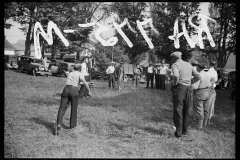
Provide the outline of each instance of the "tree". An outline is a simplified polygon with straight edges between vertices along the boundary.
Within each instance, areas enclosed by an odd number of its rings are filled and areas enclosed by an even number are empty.
[[[88,23],[94,18],[95,14],[100,8],[104,11],[106,11],[106,6],[102,5],[102,2],[60,2],[39,2],[41,3],[33,2],[16,2],[17,6],[16,12],[17,12],[16,16],[12,19],[20,23],[23,27],[21,28],[23,32],[27,33],[25,47],[25,55],[30,55],[30,46],[33,41],[33,29],[35,23],[40,22],[45,30],[47,29],[47,25],[49,21],[53,21],[61,31],[65,29],[74,29],[77,31],[73,34],[69,34],[63,33],[65,37],[70,39],[70,43],[74,45],[66,49],[63,48],[67,48],[63,44],[58,36],[54,34],[54,29],[53,32],[53,44],[51,48],[53,56],[60,50],[66,51],[66,52],[70,53],[73,49],[79,53],[80,47],[81,49],[81,44],[85,43],[88,39],[88,36],[91,31],[91,28],[79,28],[77,24]],[[108,16],[108,12],[104,12],[99,20],[100,20]],[[46,44],[41,38],[40,39],[41,44]],[[47,44],[45,47],[49,47]]]
[[[222,68],[226,65],[228,58],[231,54],[236,54],[236,3],[217,2],[211,3],[210,2],[209,9],[210,17],[217,21],[214,23],[208,20],[208,24],[210,28],[210,32],[216,45],[215,47],[212,47],[208,41],[205,34],[205,38],[204,43],[205,47],[202,51],[211,59],[217,60],[217,66],[221,68]]]
[[[174,51],[178,50],[182,52],[183,53],[182,58],[186,60],[190,59],[191,57],[191,53],[194,49],[195,48],[191,49],[186,40],[184,36],[179,37],[180,44],[180,48],[176,49],[174,45],[174,41],[170,40],[168,37],[174,33],[174,29],[173,31],[175,21],[178,19],[179,33],[182,32],[182,27],[180,24],[181,22],[185,22],[187,32],[190,37],[195,34],[196,34],[196,30],[191,26],[188,23],[188,19],[190,15],[197,14],[199,11],[199,3],[195,2],[153,2],[149,4],[151,5],[150,10],[151,16],[153,19],[153,24],[154,26],[160,34],[159,36],[153,36],[152,41],[154,45],[155,47],[156,45],[155,54],[159,56],[167,60],[165,61],[170,61],[170,54]],[[193,22],[194,24],[198,23],[197,18],[193,18]]]
[[[12,17],[16,16],[16,7],[17,7],[15,2],[5,2],[4,5],[4,14],[5,12],[4,17],[4,28],[9,29],[11,29],[9,28],[13,25],[9,23],[7,23],[7,20],[11,19]]]
[[[144,17],[142,13],[145,10],[146,4],[145,2],[113,2],[111,6],[113,12],[117,14],[118,18],[114,19],[116,23],[120,24],[125,20],[123,19],[128,18],[128,20],[131,26],[136,32],[137,33],[133,33],[127,26],[125,26],[121,28],[122,30],[132,43],[134,47],[130,48],[120,34],[117,31],[116,36],[119,40],[118,43],[119,45],[125,48],[125,52],[128,56],[130,60],[130,63],[134,63],[139,62],[145,57],[141,55],[146,53],[149,49],[148,45],[137,26],[136,20],[144,21]]]

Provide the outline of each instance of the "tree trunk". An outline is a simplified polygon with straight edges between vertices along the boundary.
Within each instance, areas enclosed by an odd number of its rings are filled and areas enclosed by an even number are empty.
[[[30,46],[30,38],[32,26],[32,18],[29,23],[29,26],[26,38],[25,45],[25,50],[24,55],[29,56],[30,56],[31,52],[30,51],[31,44]]]
[[[42,48],[42,52],[41,50],[42,56],[43,59],[44,57],[44,52],[45,46],[44,39],[40,40],[42,41],[42,46],[41,44]]]

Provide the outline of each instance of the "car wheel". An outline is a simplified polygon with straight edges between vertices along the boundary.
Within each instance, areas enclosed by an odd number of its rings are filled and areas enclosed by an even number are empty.
[[[23,72],[23,66],[19,66],[19,71],[22,72]]]
[[[36,74],[36,70],[34,69],[33,68],[31,72],[34,77]]]
[[[63,71],[61,74],[61,77],[66,77],[66,75]]]

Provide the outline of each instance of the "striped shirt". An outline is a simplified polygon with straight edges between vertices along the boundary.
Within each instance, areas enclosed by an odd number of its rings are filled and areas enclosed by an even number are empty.
[[[80,81],[81,81],[85,80],[84,75],[78,71],[74,71],[70,73],[69,73],[67,78],[66,85],[71,85],[77,87],[78,87]]]

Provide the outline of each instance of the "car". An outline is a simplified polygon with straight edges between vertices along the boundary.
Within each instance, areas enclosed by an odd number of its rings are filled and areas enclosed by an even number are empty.
[[[57,65],[61,62],[65,62],[62,60],[56,59],[52,59],[49,61],[51,61],[49,65],[49,71],[51,68],[51,66],[59,66]]]
[[[73,68],[76,64],[76,63],[60,62],[59,63],[57,66],[52,65],[50,69],[50,71],[52,74],[53,75],[58,76],[60,75],[62,77],[67,77],[68,73],[72,72]]]
[[[4,59],[7,64],[8,64],[8,68],[18,69],[16,68],[18,68],[17,61],[17,56],[15,55],[4,55]]]
[[[34,77],[36,74],[40,74],[42,75],[45,69],[44,65],[43,64],[43,59],[39,59],[34,57],[24,56],[19,56],[18,59],[18,68],[20,72],[22,72],[26,71],[33,75]],[[48,60],[46,60],[47,64],[47,68],[50,63],[50,61]],[[49,73],[48,71],[47,75]]]

